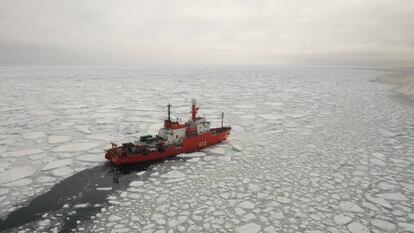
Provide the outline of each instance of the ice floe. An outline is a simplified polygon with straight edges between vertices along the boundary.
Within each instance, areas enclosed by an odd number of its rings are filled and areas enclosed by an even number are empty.
[[[369,233],[370,231],[367,227],[357,222],[353,222],[351,223],[347,226],[349,231],[352,233]]]
[[[70,141],[72,138],[71,136],[55,135],[50,135],[48,138],[48,143],[51,144],[61,143]]]
[[[129,185],[129,186],[134,187],[139,187],[144,185],[144,182],[142,181],[132,181]]]
[[[22,150],[18,150],[9,152],[3,157],[21,157],[28,156],[41,153],[45,152],[41,149],[24,149]]]
[[[90,162],[100,162],[105,161],[105,159],[102,154],[104,153],[95,153],[97,154],[91,153],[85,153],[76,157],[76,160]]]
[[[240,202],[239,206],[244,209],[253,209],[255,206],[255,204],[249,201],[245,201],[241,203]]]
[[[342,215],[338,215],[334,216],[334,222],[339,225],[345,225],[352,221],[352,218],[348,216],[341,214]]]
[[[390,232],[394,230],[395,228],[395,224],[394,224],[390,222],[378,219],[373,219],[375,220],[371,220],[371,224],[380,229],[385,231]]]
[[[21,167],[14,167],[0,174],[0,184],[11,182],[16,180],[31,176],[38,170],[31,166],[23,166]]]
[[[37,139],[41,138],[46,137],[46,134],[43,132],[32,132],[28,133],[24,133],[22,134],[23,138],[28,139]]]
[[[339,205],[343,210],[353,212],[364,212],[364,210],[357,204],[353,202],[349,201],[344,201],[339,204]]]
[[[73,173],[75,171],[69,167],[65,166],[62,167],[60,167],[54,170],[51,171],[52,175],[59,177],[63,176],[67,176]]]
[[[394,192],[396,193],[385,193],[377,194],[376,196],[380,197],[381,198],[390,200],[399,201],[406,201],[409,199],[406,196],[398,192]]]
[[[63,159],[61,160],[56,160],[49,162],[46,166],[41,169],[43,170],[48,170],[64,166],[72,164],[73,160],[69,159]]]
[[[240,233],[257,233],[261,230],[261,226],[255,223],[247,223],[249,224],[243,225],[235,229],[235,232]]]
[[[77,143],[69,143],[61,145],[53,149],[52,150],[52,151],[57,152],[71,152],[86,151],[97,147],[103,143],[100,142],[81,142]]]
[[[3,184],[4,186],[8,187],[12,187],[25,186],[33,183],[32,179],[24,178],[22,179],[16,180],[9,183]]]

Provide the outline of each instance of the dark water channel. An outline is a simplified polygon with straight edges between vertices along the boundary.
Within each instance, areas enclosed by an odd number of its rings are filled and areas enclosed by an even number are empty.
[[[131,181],[140,179],[135,173],[142,171],[147,170],[149,166],[160,161],[143,164],[116,167],[109,163],[94,167],[80,172],[68,178],[53,186],[50,191],[36,197],[23,207],[19,208],[12,212],[4,219],[0,219],[0,232],[6,232],[15,231],[18,229],[30,229],[34,230],[39,226],[33,222],[43,219],[46,213],[45,219],[60,220],[59,232],[71,232],[78,226],[77,221],[87,220],[94,216],[99,212],[101,208],[109,204],[107,198],[112,193],[119,190],[125,190]],[[87,204],[78,209],[74,206],[80,204]],[[101,190],[97,190],[98,187],[104,187],[108,189]],[[42,231],[50,231],[51,229],[46,228]],[[112,191],[108,188],[112,186]],[[62,207],[66,204],[67,207]]]

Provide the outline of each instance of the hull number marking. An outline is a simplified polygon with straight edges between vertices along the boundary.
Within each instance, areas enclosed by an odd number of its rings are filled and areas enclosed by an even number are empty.
[[[207,141],[200,141],[199,143],[199,147],[202,147],[207,145]]]

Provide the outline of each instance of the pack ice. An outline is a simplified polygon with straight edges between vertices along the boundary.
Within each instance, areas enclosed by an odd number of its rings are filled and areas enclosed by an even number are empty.
[[[0,154],[0,168],[0,212],[3,217],[14,207],[47,190],[54,184],[81,169],[102,164],[99,158],[110,139],[118,143],[132,140],[141,134],[152,133],[160,127],[159,120],[164,118],[163,104],[182,103],[196,97],[206,108],[204,113],[216,124],[220,124],[220,113],[225,111],[225,124],[231,124],[233,129],[228,142],[197,153],[182,155],[177,159],[152,165],[122,190],[110,194],[99,213],[77,224],[75,231],[84,232],[335,232],[414,232],[414,165],[414,105],[395,97],[391,86],[375,81],[384,71],[358,67],[310,66],[248,67],[224,67],[147,69],[134,67],[86,67],[36,68],[1,66],[0,71]],[[50,226],[63,221],[61,216],[50,213],[43,223]],[[92,190],[100,193],[111,191],[112,187],[97,187]],[[176,117],[184,117],[188,114],[176,106]],[[83,211],[83,204],[75,211]]]

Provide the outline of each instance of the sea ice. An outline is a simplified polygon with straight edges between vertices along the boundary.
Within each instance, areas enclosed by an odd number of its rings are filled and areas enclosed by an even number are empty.
[[[5,157],[0,160],[0,180],[7,191],[0,191],[0,215],[4,216],[14,207],[47,190],[50,186],[84,167],[97,166],[96,162],[83,161],[104,161],[104,150],[111,145],[102,146],[110,137],[118,142],[136,139],[140,135],[157,132],[166,114],[162,106],[169,101],[177,104],[192,98],[193,93],[199,93],[206,101],[206,115],[214,127],[220,124],[219,112],[226,111],[225,124],[232,124],[232,133],[229,141],[201,152],[177,156],[186,158],[152,164],[145,174],[138,177],[133,173],[119,178],[130,182],[131,186],[115,185],[113,192],[110,183],[94,186],[91,191],[111,196],[103,209],[89,220],[79,222],[73,231],[96,232],[234,232],[369,232],[396,232],[413,231],[412,169],[413,109],[393,99],[389,86],[369,81],[381,75],[381,71],[347,67],[309,67],[225,68],[184,71],[142,70],[138,68],[60,68],[51,75],[45,75],[45,67],[39,74],[35,67],[25,68],[0,67],[0,75],[4,85],[0,85],[0,156]],[[50,226],[63,223],[67,214],[72,214],[74,203],[57,213],[49,211]],[[13,167],[28,166],[34,169],[26,177],[6,178]],[[184,119],[188,117],[189,103],[173,107],[173,112]],[[34,117],[35,109],[47,109],[51,114]],[[49,137],[33,134],[22,135],[28,132],[43,132]],[[169,77],[168,86],[158,81]],[[4,87],[11,88],[16,92],[14,97]],[[221,155],[205,156],[215,150]],[[20,82],[19,73],[25,76],[25,82]],[[154,93],[160,95],[154,106]],[[29,232],[30,228],[23,226],[18,228]],[[75,72],[76,80],[67,77]],[[116,98],[106,93],[117,92]],[[41,86],[47,82],[52,88]],[[35,171],[43,167],[49,170]],[[200,117],[204,110],[201,104]],[[194,81],[189,83],[188,76]]]
[[[22,179],[20,179],[9,183],[3,184],[3,186],[10,187],[26,186],[27,185],[32,183],[32,179],[24,178]]]
[[[38,170],[31,166],[24,166],[22,167],[15,167],[3,172],[3,173],[0,174],[0,184],[11,182],[16,180],[24,178],[32,175]]]
[[[240,202],[239,206],[244,209],[253,209],[255,206],[255,204],[249,201],[245,201],[241,203]]]
[[[140,171],[142,172],[137,172],[136,174],[137,176],[141,176],[145,174],[146,171]]]
[[[349,201],[344,201],[339,204],[342,209],[346,211],[355,212],[364,212],[364,210],[358,205],[353,202]]]
[[[175,170],[171,171],[170,171],[162,175],[161,176],[161,177],[166,178],[174,179],[175,178],[182,178],[186,176],[185,174],[179,171]]]
[[[343,214],[339,215],[336,215],[334,218],[335,223],[339,225],[345,225],[352,221],[352,218],[345,215],[341,215]]]
[[[72,172],[73,174],[73,169],[70,168],[66,166],[62,167],[56,169],[52,171],[52,175],[60,177],[62,176],[66,176],[71,174]]]
[[[115,214],[112,215],[107,219],[111,222],[117,222],[121,220],[122,220],[122,218],[117,216],[118,215],[113,215]]]
[[[216,154],[225,154],[225,148],[221,147],[217,147],[216,145],[216,147],[208,149],[209,152]]]
[[[92,153],[87,153],[80,155],[74,158],[79,161],[92,162],[100,162],[105,161],[104,152],[100,153],[96,153],[98,154]]]
[[[255,105],[243,104],[237,104],[239,105],[234,105],[235,108],[246,109],[251,109],[257,107]]]
[[[73,207],[76,209],[85,208],[89,206],[89,203],[80,203],[82,204],[77,204]]]
[[[192,152],[194,153],[189,153],[181,154],[177,155],[177,157],[186,158],[201,157],[205,157],[206,155],[206,153],[204,152]]]
[[[0,191],[0,196],[1,196],[8,193],[9,191],[9,189],[7,188],[1,188]]]
[[[235,232],[240,233],[257,233],[261,230],[261,226],[255,223],[247,223],[249,224],[243,225],[235,229]]]
[[[290,203],[291,201],[289,198],[281,196],[279,196],[278,198],[277,196],[277,201],[284,204]]]
[[[370,159],[371,164],[372,164],[379,166],[383,166],[381,167],[386,166],[386,163],[379,159]]]
[[[162,225],[166,223],[166,221],[164,219],[164,215],[159,213],[156,213],[151,216],[151,220],[157,223],[158,224]]]
[[[397,224],[405,231],[410,232],[414,232],[414,224],[410,223],[401,222]]]
[[[218,156],[217,159],[223,161],[227,162],[231,161],[231,156]]]
[[[185,177],[182,177],[178,178],[171,178],[163,182],[168,183],[173,183],[180,182],[185,180]]]
[[[385,193],[375,195],[378,196],[378,197],[390,200],[401,201],[407,201],[408,199],[407,197],[402,194],[398,192],[394,192],[396,193]]]
[[[78,125],[74,127],[74,128],[83,133],[87,134],[91,134],[93,132],[89,129],[91,128],[87,125]]]
[[[36,182],[45,183],[53,182],[57,179],[49,176],[41,176],[37,178],[36,181]]]
[[[249,213],[245,215],[240,219],[244,222],[248,222],[255,219],[256,217],[253,213]]]
[[[380,129],[378,130],[379,134],[380,134],[384,137],[394,137],[398,135],[399,134],[394,133],[384,129]]]
[[[110,135],[101,133],[94,133],[96,134],[92,134],[85,137],[88,139],[99,140],[105,141],[109,141],[113,138]]]
[[[49,162],[46,166],[41,169],[43,170],[48,170],[64,166],[72,164],[73,160],[69,159],[63,159],[61,160],[56,160]]]
[[[279,107],[284,105],[284,103],[280,102],[265,102],[266,105],[275,106],[275,107]]]
[[[405,183],[404,182],[400,183],[402,186],[411,191],[414,191],[414,184],[409,183]]]
[[[52,150],[52,151],[57,152],[71,152],[86,151],[94,148],[102,144],[101,142],[81,142],[77,143],[70,143],[61,145],[53,149]]]
[[[45,137],[47,135],[43,132],[31,132],[29,133],[24,133],[22,134],[23,138],[28,139],[36,139]]]
[[[244,149],[239,145],[232,144],[231,147],[232,145],[232,150],[239,152],[240,152]]]
[[[70,141],[73,138],[69,136],[54,135],[52,135],[48,137],[48,143],[51,144],[62,143]]]
[[[377,198],[369,197],[367,199],[372,202],[386,208],[391,209],[392,209],[392,205],[386,200],[381,198]]]
[[[375,220],[371,220],[372,225],[373,225],[377,227],[382,230],[384,230],[388,232],[390,232],[394,230],[395,229],[395,225],[387,221],[382,220],[378,219],[373,219]]]
[[[4,171],[4,170],[10,166],[10,163],[1,161],[0,164],[0,173]]]
[[[23,150],[19,150],[6,153],[6,155],[2,157],[20,157],[27,156],[41,153],[44,151],[40,149],[25,149]]]
[[[192,159],[188,159],[187,162],[191,163],[195,163],[201,160],[199,159],[201,158],[190,158]]]
[[[385,182],[382,182],[378,184],[378,187],[384,190],[390,190],[395,188],[395,185],[393,185],[389,183]]]
[[[357,222],[353,222],[348,225],[349,232],[350,231],[352,233],[370,233],[370,230],[365,226]]]
[[[134,187],[139,187],[144,185],[144,182],[142,181],[132,181],[129,185],[129,186]]]
[[[286,118],[285,116],[277,114],[261,114],[258,116],[266,120],[281,120]]]

